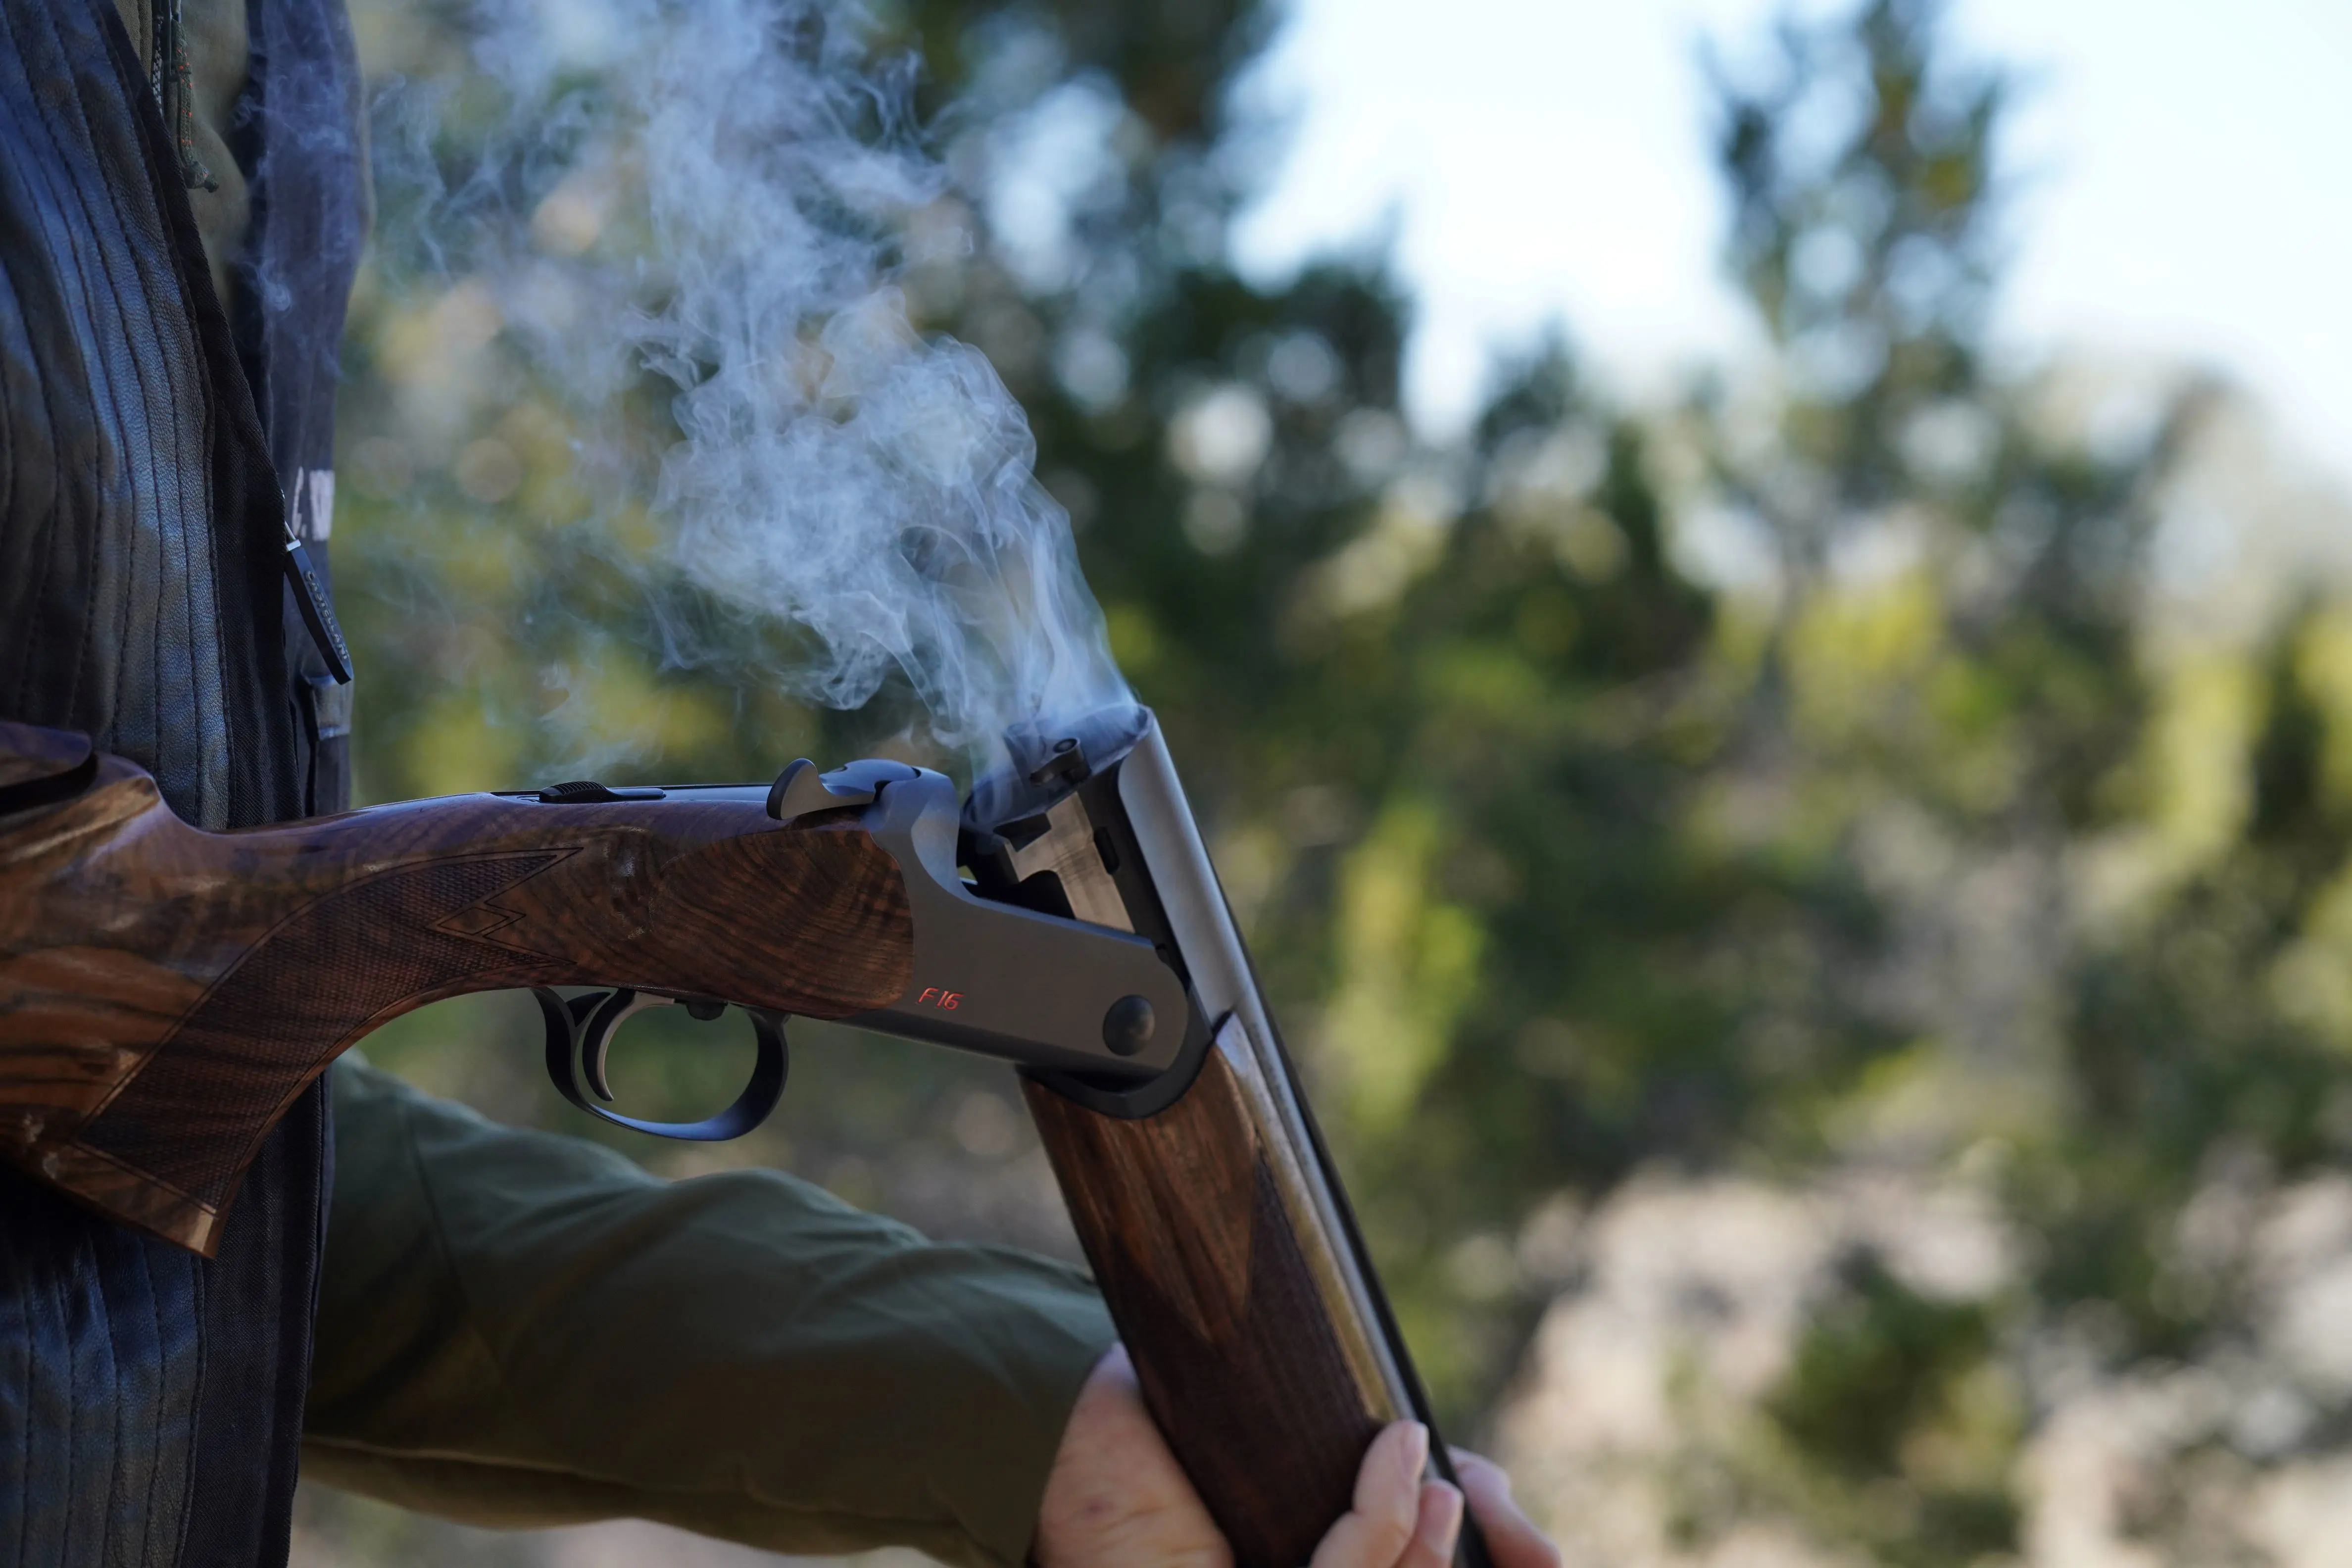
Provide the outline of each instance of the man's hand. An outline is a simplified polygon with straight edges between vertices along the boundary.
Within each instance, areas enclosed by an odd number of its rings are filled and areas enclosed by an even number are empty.
[[[1079,1395],[1060,1445],[1043,1500],[1034,1555],[1040,1568],[1230,1568],[1231,1552],[1148,1413],[1124,1348],[1115,1346],[1097,1365]],[[1310,1568],[1444,1568],[1450,1563],[1465,1500],[1452,1485],[1422,1479],[1430,1434],[1417,1423],[1401,1421],[1386,1428],[1369,1448],[1356,1482],[1352,1510],[1334,1524],[1315,1552]],[[1452,1457],[1498,1568],[1560,1568],[1559,1552],[1510,1500],[1507,1479],[1498,1466],[1455,1449]]]

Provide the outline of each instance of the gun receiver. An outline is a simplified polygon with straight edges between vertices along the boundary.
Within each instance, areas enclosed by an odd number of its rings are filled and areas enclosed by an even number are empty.
[[[772,785],[613,789],[592,784],[405,803],[264,828],[207,834],[177,820],[143,771],[65,733],[0,723],[0,1157],[109,1215],[207,1255],[260,1140],[332,1058],[386,1019],[443,996],[499,988],[538,992],[556,1087],[582,1110],[652,1133],[719,1139],[756,1126],[783,1089],[786,1017],[834,1018],[1014,1062],[1071,1214],[1160,1424],[1246,1568],[1296,1568],[1349,1501],[1355,1468],[1381,1424],[1429,1411],[1262,998],[1154,721],[1139,710],[1089,763],[1073,738],[1025,781],[995,781],[965,809],[943,775],[875,761],[825,773],[795,763]],[[701,1123],[652,1124],[604,1110],[604,1053],[619,1022],[642,1006],[669,1002],[751,1012],[761,1043],[758,1068],[736,1103]],[[1472,1528],[1457,1560],[1485,1561]]]

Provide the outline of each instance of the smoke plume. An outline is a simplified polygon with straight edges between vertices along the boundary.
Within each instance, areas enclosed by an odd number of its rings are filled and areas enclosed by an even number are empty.
[[[476,48],[508,124],[478,173],[437,203],[436,224],[464,218],[476,267],[494,281],[505,323],[587,429],[615,432],[582,453],[604,487],[649,503],[676,570],[718,603],[805,627],[809,659],[779,674],[797,697],[855,709],[901,672],[927,710],[935,739],[985,759],[1007,731],[1049,728],[1131,702],[1077,567],[1066,516],[1033,477],[1034,445],[1022,411],[983,356],[964,344],[917,331],[895,279],[929,247],[969,245],[961,228],[920,222],[950,193],[908,110],[910,66],[872,59],[864,19],[849,5],[786,0],[491,0]],[[676,439],[658,453],[633,452],[613,415],[649,373],[668,394]]]

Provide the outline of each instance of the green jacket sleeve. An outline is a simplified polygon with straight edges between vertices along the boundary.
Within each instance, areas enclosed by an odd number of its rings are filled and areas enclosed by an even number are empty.
[[[666,1183],[592,1142],[501,1127],[349,1060],[333,1070],[337,1169],[323,1267],[304,1473],[327,1484],[473,1523],[533,1527],[633,1515],[776,1551],[820,1554],[908,1544],[950,1563],[1012,1565],[1026,1555],[1047,1470],[1080,1383],[1114,1337],[1098,1296],[1078,1270],[1005,1248],[937,1244],[778,1172],[740,1172]]]

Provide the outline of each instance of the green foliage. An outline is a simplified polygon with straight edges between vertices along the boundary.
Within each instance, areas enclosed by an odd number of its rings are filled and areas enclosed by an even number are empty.
[[[1836,1291],[1801,1340],[1793,1364],[1765,1410],[1799,1460],[1811,1510],[1834,1521],[1884,1560],[1898,1563],[1961,1564],[2017,1551],[2018,1510],[2006,1477],[2020,1413],[1990,1360],[1995,1348],[1993,1314],[1984,1304],[1931,1300],[1905,1287],[1865,1252],[1846,1259]]]
[[[1802,1342],[1785,1386],[1768,1409],[1793,1441],[1846,1476],[1865,1477],[1890,1473],[1900,1468],[1900,1446],[1907,1432],[1937,1415],[1957,1376],[1975,1365],[1990,1346],[1986,1310],[1974,1304],[1929,1301],[1899,1284],[1874,1259],[1864,1258],[1850,1263],[1843,1284],[1848,1296],[1816,1317]]]

